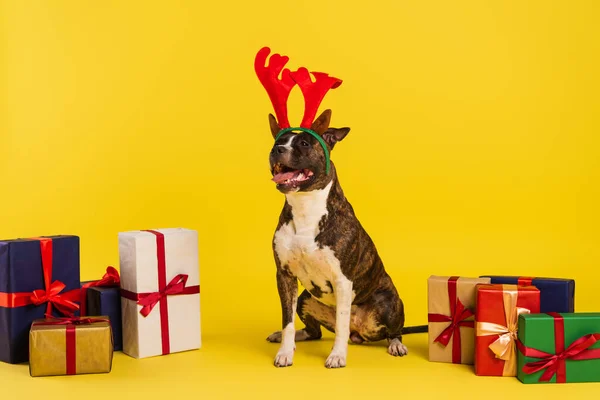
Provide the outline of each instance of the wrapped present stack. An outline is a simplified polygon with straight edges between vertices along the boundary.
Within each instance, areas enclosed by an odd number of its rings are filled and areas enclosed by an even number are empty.
[[[201,348],[198,236],[196,231],[178,228],[123,232],[118,235],[121,277],[116,268],[109,267],[100,279],[84,282],[80,281],[79,237],[69,235],[0,241],[0,361],[16,364],[29,363],[30,376],[45,376],[108,373],[112,368],[113,352],[122,350],[134,358],[144,358]]]
[[[575,313],[575,283],[573,279],[483,275],[477,278],[431,276],[428,281],[429,361],[473,364],[475,375],[482,376],[515,377],[523,383],[557,383],[600,382],[600,313]]]

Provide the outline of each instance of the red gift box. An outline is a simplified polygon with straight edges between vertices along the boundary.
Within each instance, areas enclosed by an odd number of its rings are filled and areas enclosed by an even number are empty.
[[[525,313],[536,314],[540,312],[540,292],[535,286],[525,286],[492,284],[486,285],[477,285],[475,323],[476,327],[475,348],[475,357],[474,362],[476,375],[483,376],[517,376],[517,355],[516,346],[519,315]]]

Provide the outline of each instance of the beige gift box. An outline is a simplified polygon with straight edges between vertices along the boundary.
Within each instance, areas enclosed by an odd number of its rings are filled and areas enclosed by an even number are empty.
[[[474,329],[474,316],[476,297],[476,285],[481,284],[490,284],[491,278],[452,277],[444,276],[430,276],[428,280],[428,305],[429,321],[428,326],[429,348],[429,361],[468,364],[472,365],[474,361],[475,334]],[[458,324],[454,327],[452,322],[451,301],[452,296],[455,300],[454,307],[455,313],[459,313],[463,316],[453,319]],[[435,339],[440,338],[445,332],[447,341],[446,345]],[[457,343],[460,343],[460,351],[454,348]]]
[[[123,352],[135,358],[145,358],[201,348],[201,332],[199,278],[198,235],[196,231],[182,228],[172,228],[143,231],[132,231],[119,233],[119,250],[122,300]],[[155,303],[152,307],[141,305],[137,301]]]

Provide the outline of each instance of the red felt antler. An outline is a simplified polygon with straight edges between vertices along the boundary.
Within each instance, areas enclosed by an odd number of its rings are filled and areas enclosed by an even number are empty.
[[[268,94],[274,109],[277,119],[279,125],[282,129],[290,127],[287,111],[287,100],[292,89],[296,84],[291,76],[290,69],[284,68],[290,57],[273,54],[269,59],[269,65],[264,66],[270,52],[270,48],[264,46],[257,54],[255,60],[255,72]],[[279,79],[279,73],[283,76]]]
[[[311,72],[315,78],[315,82],[312,82],[310,75],[307,69],[303,67],[291,73],[291,77],[299,86],[303,94],[305,102],[305,109],[303,118],[300,126],[304,128],[310,128],[314,120],[321,102],[326,94],[330,89],[334,89],[338,87],[342,84],[342,80],[332,77],[325,73],[317,72]]]

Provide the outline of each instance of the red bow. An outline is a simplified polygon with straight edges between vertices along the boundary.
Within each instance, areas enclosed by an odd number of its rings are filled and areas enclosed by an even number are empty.
[[[443,346],[447,346],[451,338],[453,339],[452,360],[453,363],[461,363],[461,342],[460,327],[462,326],[474,328],[474,320],[467,321],[467,319],[474,315],[473,311],[465,307],[457,296],[457,283],[458,277],[450,277],[448,281],[448,292],[450,307],[450,315],[436,314],[428,313],[428,322],[451,322],[433,342],[440,342]]]
[[[92,282],[87,283],[82,287],[99,287],[120,286],[120,277],[118,272],[113,266],[107,266],[106,272],[100,280]]]
[[[461,301],[457,297],[454,310],[450,316],[439,314],[429,314],[429,322],[450,322],[450,325],[444,329],[440,335],[433,342],[440,342],[442,345],[447,346],[450,340],[459,330],[461,326],[474,327],[474,320],[467,321],[467,319],[475,314],[469,309],[465,308]]]
[[[588,334],[572,342],[571,345],[564,349],[564,319],[559,313],[547,313],[554,317],[555,327],[555,346],[556,354],[550,354],[533,348],[527,347],[517,340],[517,347],[522,354],[527,357],[540,358],[541,360],[527,363],[523,367],[522,371],[527,374],[532,374],[545,369],[539,380],[541,382],[549,382],[555,374],[557,383],[566,383],[566,360],[577,360],[600,359],[600,349],[587,349],[600,340],[600,333]]]
[[[110,266],[106,268],[106,272],[100,280],[89,282],[83,285],[81,289],[81,294],[80,298],[81,310],[80,314],[82,316],[86,315],[87,311],[87,289],[91,287],[116,287],[120,286],[120,277],[118,271],[114,267]]]
[[[186,294],[194,294],[199,292],[199,287],[185,287],[189,276],[184,274],[179,274],[172,279],[166,286],[164,289],[157,292],[147,293],[142,293],[136,296],[137,304],[142,306],[140,313],[146,318],[159,301],[167,296]]]
[[[31,303],[37,306],[48,303],[47,313],[51,313],[51,307],[53,306],[64,315],[72,315],[79,307],[76,302],[79,296],[78,290],[76,290],[61,294],[60,293],[66,286],[65,284],[59,281],[53,281],[47,290],[41,289],[35,290],[32,292],[30,297]]]

